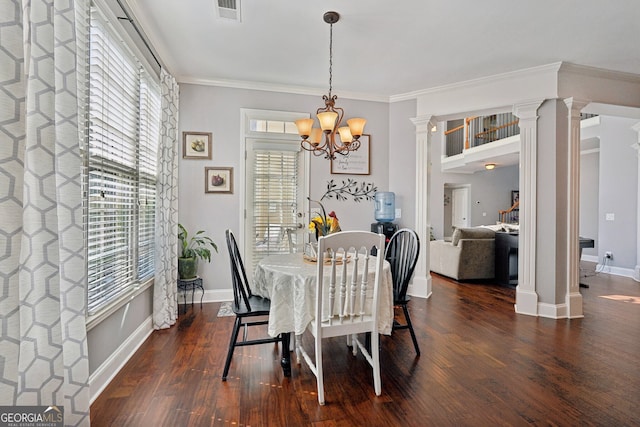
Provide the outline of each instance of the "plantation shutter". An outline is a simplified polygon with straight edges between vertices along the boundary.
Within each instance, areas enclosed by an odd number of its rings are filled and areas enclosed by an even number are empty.
[[[153,234],[157,140],[159,136],[159,119],[160,99],[158,86],[145,74],[142,66],[113,33],[97,9],[93,7],[91,17],[88,65],[89,73],[88,117],[89,123],[87,147],[88,152],[87,207],[88,312],[93,315],[102,307],[153,274]]]
[[[287,236],[287,229],[294,230],[298,221],[297,214],[299,210],[298,197],[299,150],[297,146],[295,149],[279,149],[259,148],[254,151],[253,189],[253,214],[254,224],[253,234],[256,238],[252,257],[254,264],[267,255],[289,252],[289,244]]]

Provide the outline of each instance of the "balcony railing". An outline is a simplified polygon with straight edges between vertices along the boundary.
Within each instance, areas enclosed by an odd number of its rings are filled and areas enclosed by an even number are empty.
[[[465,150],[495,141],[510,137],[515,135],[519,135],[520,131],[518,124],[518,118],[511,113],[501,113],[487,116],[476,116],[463,119],[463,124],[454,127],[445,131],[446,145],[446,157],[453,156],[461,153]],[[598,115],[596,114],[581,113],[581,120],[589,119]],[[453,125],[457,124],[453,121]]]
[[[511,113],[501,113],[487,116],[478,116],[465,118],[464,124],[445,131],[446,143],[446,152],[447,156],[451,156],[461,154],[463,150],[471,148],[519,134],[518,118]]]

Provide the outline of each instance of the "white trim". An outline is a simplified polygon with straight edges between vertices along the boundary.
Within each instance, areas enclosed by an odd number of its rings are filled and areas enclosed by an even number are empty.
[[[538,303],[538,309],[537,309],[539,317],[544,317],[548,318],[557,319],[567,318],[567,314],[568,308],[565,303],[560,304]]]
[[[405,93],[391,96],[389,102],[396,102],[418,98],[425,95],[457,89],[464,89],[489,83],[500,82],[510,79],[542,74],[550,72],[557,73],[562,68],[563,62],[557,62],[549,64],[518,70],[464,81]]]
[[[537,157],[537,123],[538,117],[537,113],[544,100],[540,99],[526,104],[513,105],[513,114],[519,118],[520,136],[521,143],[520,148],[520,173],[519,177],[520,199],[520,238],[518,264],[518,270],[519,284],[516,291],[516,304],[515,309],[517,313],[533,315],[539,315],[539,300],[537,290],[536,264],[537,244],[537,170],[538,166]]]
[[[198,85],[222,87],[251,90],[256,90],[301,95],[322,96],[327,94],[327,89],[313,88],[301,86],[293,86],[280,84],[259,82],[246,81],[223,79],[211,79],[197,78],[189,76],[175,76],[179,84],[194,84]],[[380,95],[358,92],[340,91],[337,95],[342,99],[347,99],[388,103],[389,97]]]
[[[600,271],[600,274],[608,274],[625,277],[634,278],[635,268],[625,268],[599,264],[596,265],[596,271]]]
[[[415,125],[416,186],[415,198],[416,219],[415,230],[422,241],[427,243],[422,246],[414,274],[413,280],[408,290],[409,295],[428,298],[432,295],[432,280],[429,263],[430,253],[429,243],[430,235],[430,212],[429,208],[430,192],[429,182],[430,178],[430,168],[426,167],[430,162],[431,129],[435,123],[432,115],[425,115],[409,119]]]
[[[230,288],[226,289],[221,289],[205,290],[203,301],[205,303],[221,302],[232,301],[233,299],[233,290]]]
[[[599,153],[600,152],[600,148],[592,148],[594,149],[585,150],[581,150],[580,153],[581,156],[584,155]]]
[[[559,62],[560,66],[558,71],[576,74],[588,77],[601,78],[628,82],[637,84],[640,83],[640,75],[631,73],[611,70],[582,65],[566,62]]]
[[[152,316],[149,316],[93,373],[89,376],[90,396],[91,405],[100,395],[138,349],[153,332],[153,325]]]

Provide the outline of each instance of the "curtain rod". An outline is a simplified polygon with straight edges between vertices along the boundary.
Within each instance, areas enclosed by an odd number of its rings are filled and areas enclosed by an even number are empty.
[[[151,55],[159,67],[163,69],[163,66],[155,55],[152,49],[134,21],[129,14],[127,10],[122,3],[121,0],[116,0],[121,9],[125,15],[125,17],[118,17],[119,20],[125,20],[129,22],[133,27],[136,32]]]

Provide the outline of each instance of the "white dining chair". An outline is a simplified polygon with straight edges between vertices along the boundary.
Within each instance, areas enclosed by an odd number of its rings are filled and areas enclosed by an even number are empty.
[[[296,339],[297,354],[301,355],[317,378],[318,400],[321,406],[325,403],[322,353],[323,339],[338,336],[347,336],[347,344],[352,345],[353,356],[357,356],[358,348],[373,369],[374,389],[376,395],[381,395],[378,322],[378,303],[384,258],[370,255],[371,249],[375,247],[380,255],[384,253],[385,235],[365,231],[345,231],[318,238],[318,254],[326,254],[317,260],[315,316],[307,328],[314,337],[315,359],[311,358],[303,346],[300,339]],[[356,334],[371,334],[370,352]]]

